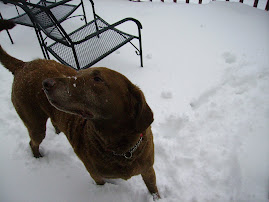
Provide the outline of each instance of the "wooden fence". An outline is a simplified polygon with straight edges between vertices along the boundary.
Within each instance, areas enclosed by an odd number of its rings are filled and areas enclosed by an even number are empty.
[[[254,0],[253,7],[256,7],[257,8],[259,1],[260,0]],[[267,0],[266,7],[265,5],[265,10],[268,11],[269,9],[269,0]],[[203,0],[198,0],[199,4],[202,4],[203,2]],[[244,0],[239,0],[240,3],[244,3]],[[190,0],[186,0],[186,3],[190,3]],[[173,0],[173,2],[177,3],[177,0]],[[163,2],[166,0],[161,0],[159,1]],[[217,0],[213,0],[211,1],[215,1]],[[230,0],[225,0],[228,1]],[[137,0],[139,1],[141,0]],[[153,0],[149,0],[151,1]],[[180,3],[180,0],[179,1]]]

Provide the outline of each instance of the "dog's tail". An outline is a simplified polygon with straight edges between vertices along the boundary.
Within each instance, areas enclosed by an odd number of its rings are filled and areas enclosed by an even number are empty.
[[[25,63],[26,62],[24,62],[13,57],[6,53],[1,46],[0,44],[0,61],[4,67],[5,67],[13,74],[15,74],[16,70],[17,70],[23,67]]]
[[[9,29],[12,29],[16,24],[13,22],[8,20],[0,19],[0,31],[7,29],[5,30]]]
[[[24,62],[13,57],[6,53],[0,45],[0,61],[3,65],[4,66],[13,74],[15,74],[16,70],[24,66]],[[1,31],[5,29],[12,29],[15,25],[15,23],[11,21],[7,20],[0,19],[0,31]]]

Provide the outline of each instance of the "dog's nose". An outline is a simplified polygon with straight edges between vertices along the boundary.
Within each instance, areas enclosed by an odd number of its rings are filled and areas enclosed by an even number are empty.
[[[52,79],[48,78],[50,79],[45,79],[42,83],[45,90],[50,90],[55,84],[56,83],[54,79]]]

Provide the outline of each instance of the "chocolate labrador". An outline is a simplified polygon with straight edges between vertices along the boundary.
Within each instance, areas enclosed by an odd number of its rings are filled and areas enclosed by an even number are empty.
[[[144,95],[138,87],[133,84],[123,75],[115,71],[102,67],[89,69],[78,71],[66,66],[52,60],[45,60],[39,59],[28,62],[24,62],[9,55],[0,47],[0,61],[14,76],[14,80],[12,88],[12,102],[18,114],[27,128],[30,136],[30,146],[35,158],[42,157],[39,151],[39,146],[45,137],[47,119],[50,118],[55,128],[57,133],[62,132],[64,133],[72,146],[74,151],[84,164],[91,176],[98,185],[105,185],[105,179],[120,178],[127,180],[133,176],[141,174],[144,181],[149,191],[156,199],[160,198],[156,184],[155,172],[153,167],[154,161],[154,148],[153,137],[150,125],[153,121],[153,114],[145,99]]]

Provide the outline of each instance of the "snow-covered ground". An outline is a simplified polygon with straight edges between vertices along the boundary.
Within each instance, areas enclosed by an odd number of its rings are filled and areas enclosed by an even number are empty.
[[[155,121],[152,125],[155,139],[155,168],[159,190],[162,197],[161,202],[268,202],[269,184],[269,39],[269,13],[240,3],[214,2],[203,5],[150,2],[136,3],[125,0],[95,0],[96,12],[111,23],[129,16],[139,19],[143,26],[142,34],[144,55],[144,68],[139,68],[139,59],[131,45],[125,46],[95,65],[108,67],[122,73],[143,90],[148,102],[155,114]],[[29,140],[27,131],[13,108],[10,98],[13,76],[0,65],[0,180],[0,201],[7,202],[13,201],[20,202],[87,202],[140,202],[153,200],[139,175],[127,181],[113,180],[103,186],[96,186],[63,134],[55,135],[52,125],[48,123],[47,136],[41,148],[45,156],[40,159],[33,158],[28,144]],[[5,32],[0,33],[0,43],[7,52],[20,59],[28,61],[42,56],[34,31],[28,27],[17,26],[10,32],[16,44],[11,45]],[[14,13],[14,7],[0,4],[0,10],[3,16],[8,17]],[[122,27],[127,31],[136,33],[136,27],[132,24]],[[86,9],[90,10],[90,6],[86,0]]]

